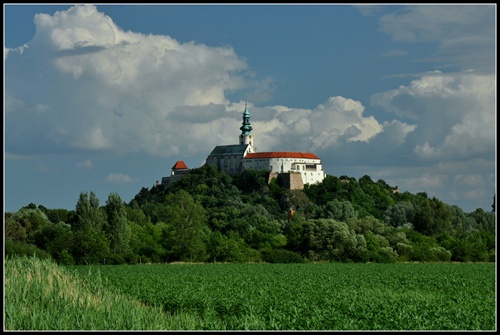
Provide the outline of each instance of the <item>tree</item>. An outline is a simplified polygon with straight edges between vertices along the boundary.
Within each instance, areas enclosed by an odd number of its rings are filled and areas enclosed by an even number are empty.
[[[76,264],[80,265],[99,264],[106,264],[110,257],[109,242],[103,231],[92,228],[85,229],[79,229],[73,233],[73,240],[71,253],[74,259]]]
[[[357,235],[354,231],[350,229],[346,223],[328,219],[317,219],[315,220],[308,220],[308,224],[306,227],[306,233],[309,238],[308,244],[310,249],[308,253],[311,260],[352,261],[358,261],[364,259],[367,250],[365,238],[361,235]]]
[[[245,194],[249,194],[253,192],[260,192],[267,184],[267,178],[269,173],[264,170],[247,169],[239,173],[234,176],[232,181],[235,186]]]
[[[166,235],[165,244],[166,249],[170,251],[172,260],[204,261],[206,254],[205,244],[208,238],[209,230],[204,209],[200,204],[195,202],[191,196],[185,190],[180,190],[174,194],[168,194],[166,197],[166,215],[168,219],[167,223],[169,228]]]
[[[209,255],[209,259],[214,262],[234,262],[239,263],[249,261],[250,248],[246,244],[243,239],[236,234],[223,235],[219,231],[211,232],[207,250]]]
[[[72,255],[77,264],[95,264],[104,263],[108,260],[110,255],[109,244],[109,240],[105,234],[104,230],[107,224],[104,211],[99,206],[99,201],[94,192],[88,193],[81,192],[76,205],[76,222],[73,228],[73,238]]]
[[[235,229],[248,245],[255,249],[276,247],[284,245],[283,235],[281,235],[281,227],[278,221],[274,219],[272,215],[267,210],[263,205],[246,205],[241,211],[239,217],[234,221]]]
[[[4,232],[5,240],[18,241],[25,241],[27,236],[26,230],[16,218],[15,213],[5,213],[4,224]]]
[[[89,196],[87,192],[81,192],[78,200],[76,206],[76,213],[77,219],[76,225],[74,228],[78,230],[84,230],[92,228],[98,231],[102,230],[105,223],[104,213],[100,211],[99,204],[99,200],[96,196],[94,192],[91,192]]]
[[[334,198],[334,200],[327,202],[325,206],[323,207],[323,211],[322,218],[332,219],[338,221],[345,222],[351,218],[356,218],[358,215],[357,211],[354,208],[351,202],[347,201],[340,201]]]
[[[409,228],[413,227],[415,211],[414,207],[412,203],[407,201],[398,201],[397,203],[389,207],[385,212],[384,218],[386,223],[396,228],[401,227]]]
[[[165,249],[162,245],[162,229],[166,228],[166,224],[161,222],[154,225],[149,222],[144,224],[140,224],[128,221],[130,222],[128,224],[131,230],[130,247],[133,254],[137,255],[139,263],[159,263],[164,259],[165,253]]]
[[[49,220],[54,223],[63,222],[70,225],[75,223],[76,219],[76,215],[74,210],[60,209],[49,209],[42,205],[39,205],[38,208],[44,212]]]
[[[36,246],[48,252],[59,264],[72,265],[74,261],[70,253],[71,251],[73,240],[73,234],[71,228],[71,226],[63,222],[54,223],[50,222],[37,232],[34,238]]]
[[[6,214],[5,223],[5,237],[14,240],[22,242],[33,243],[33,238],[37,231],[50,222],[43,211],[35,207],[29,206],[22,208],[14,214],[7,216]]]
[[[468,214],[467,216],[473,218],[475,221],[476,225],[476,229],[482,230],[490,233],[495,234],[496,226],[495,221],[496,223],[496,213],[494,212],[487,212],[485,211],[481,208],[477,208],[476,210]]]
[[[131,233],[130,228],[127,223],[127,213],[123,202],[120,196],[116,193],[111,193],[106,201],[105,210],[108,223],[105,231],[110,241],[110,248],[111,252],[120,255],[124,255],[130,251],[129,241]]]
[[[420,232],[426,235],[431,236],[447,231],[450,231],[452,227],[452,212],[449,206],[438,199],[434,197],[430,199],[424,199],[417,209],[415,215],[415,229]]]
[[[300,253],[304,256],[306,256],[309,249],[309,239],[306,233],[309,223],[303,216],[295,214],[291,218],[285,225],[284,229],[284,233],[287,241],[286,248],[289,250]]]

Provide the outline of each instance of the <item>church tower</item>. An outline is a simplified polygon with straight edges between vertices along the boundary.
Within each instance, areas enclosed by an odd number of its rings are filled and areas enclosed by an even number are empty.
[[[247,153],[252,153],[255,151],[254,148],[253,136],[251,133],[252,128],[250,122],[250,115],[247,107],[247,103],[245,103],[245,109],[243,113],[243,118],[242,127],[241,125],[240,129],[242,132],[239,137],[240,142],[239,140],[240,145],[250,144],[250,151]]]

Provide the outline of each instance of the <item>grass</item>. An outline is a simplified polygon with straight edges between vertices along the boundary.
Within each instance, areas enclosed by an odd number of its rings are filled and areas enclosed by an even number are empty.
[[[315,264],[171,264],[63,267],[46,260],[24,257],[5,260],[5,325],[8,330],[334,330],[496,330],[496,280],[495,263],[483,264],[337,264],[333,263]]]
[[[174,317],[168,317],[160,307],[146,306],[139,301],[115,292],[110,288],[105,286],[105,282],[98,272],[87,276],[78,276],[64,268],[55,264],[49,260],[41,260],[37,258],[23,256],[6,259],[4,276],[5,308],[5,330],[149,330],[182,329],[191,327],[195,324],[191,316],[181,314]]]

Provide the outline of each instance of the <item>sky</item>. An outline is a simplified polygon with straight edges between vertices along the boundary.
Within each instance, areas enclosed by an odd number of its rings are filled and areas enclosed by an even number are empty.
[[[216,145],[238,144],[244,108],[248,104],[256,151],[306,151],[320,156],[326,175],[361,178],[365,175],[411,193],[424,192],[450,205],[458,205],[466,213],[480,208],[491,212],[496,185],[496,4],[453,5],[219,4],[150,4],[56,5],[4,4],[4,211],[14,212],[31,203],[53,209],[74,209],[81,192],[94,192],[103,206],[111,193],[116,193],[128,204],[143,187],[149,188],[169,174],[176,161],[183,160],[189,168],[199,168]]]

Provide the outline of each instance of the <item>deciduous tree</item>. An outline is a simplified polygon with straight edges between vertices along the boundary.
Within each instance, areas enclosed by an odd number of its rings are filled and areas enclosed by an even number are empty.
[[[116,193],[111,193],[108,197],[105,207],[106,215],[108,223],[105,231],[110,241],[110,249],[112,253],[124,255],[130,251],[130,247],[129,245],[131,232],[127,222],[127,213],[123,202],[120,196]]]
[[[205,260],[206,252],[205,244],[208,239],[209,230],[204,209],[200,204],[195,202],[191,196],[185,190],[181,190],[174,194],[168,194],[166,197],[166,212],[168,229],[165,247],[171,251],[172,260],[178,260],[201,261]]]
[[[98,231],[102,230],[105,223],[105,217],[99,206],[99,200],[94,192],[90,192],[90,196],[87,192],[81,192],[78,200],[76,206],[76,212],[77,220],[75,230],[85,230],[90,228],[94,229]]]

